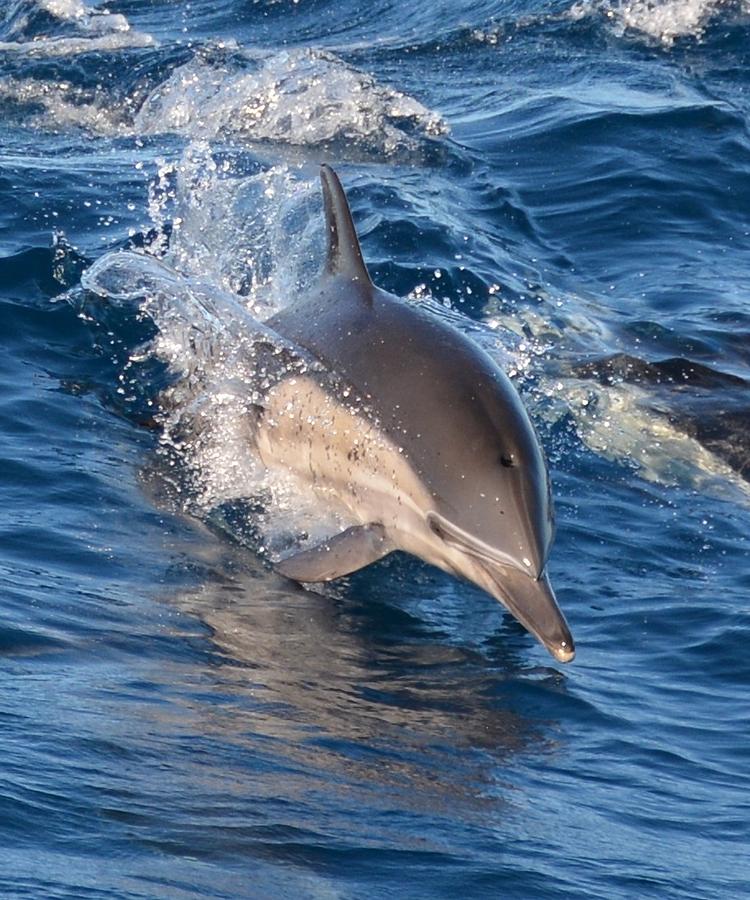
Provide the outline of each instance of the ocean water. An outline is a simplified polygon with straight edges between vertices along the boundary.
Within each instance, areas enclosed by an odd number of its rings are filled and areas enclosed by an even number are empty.
[[[10,898],[634,898],[750,897],[750,70],[750,6],[721,0],[357,3],[352,0],[113,0],[97,7],[78,0],[0,0],[0,823],[0,896]],[[576,661],[561,667],[487,595],[404,556],[394,556],[318,594],[274,576],[266,561],[290,545],[336,529],[338,518],[262,471],[244,441],[241,341],[310,284],[321,263],[323,228],[316,168],[333,163],[346,185],[375,282],[452,321],[503,362],[526,401],[549,457],[558,519],[549,573],[577,641]]]

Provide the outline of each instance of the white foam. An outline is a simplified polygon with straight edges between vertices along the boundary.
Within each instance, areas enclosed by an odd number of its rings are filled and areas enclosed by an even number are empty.
[[[75,55],[88,52],[111,52],[125,48],[149,46],[155,44],[153,36],[133,30],[125,16],[85,5],[81,0],[17,0],[9,5],[0,28],[0,34],[5,39],[0,42],[0,51],[39,57],[49,57]],[[38,23],[41,18],[43,27],[41,31]]]
[[[403,129],[415,130],[422,139],[447,133],[446,123],[412,97],[377,83],[371,76],[357,70],[330,53],[305,48],[279,52],[220,52],[199,54],[178,69],[146,99],[134,122],[136,130],[145,134],[172,132],[208,140],[218,135],[297,146],[314,147],[339,141],[343,145],[359,144],[364,149],[388,155],[400,149],[416,149],[420,140]]]
[[[96,134],[130,134],[130,127],[123,108],[109,103],[107,97],[99,88],[85,89],[61,79],[50,81],[39,79],[17,79],[11,77],[0,81],[0,100],[41,108],[44,112],[31,114],[26,121],[42,118],[46,125],[51,121],[56,128],[79,127]]]
[[[606,356],[619,346],[616,337],[598,318],[595,301],[582,296],[571,296],[558,303],[550,296],[544,310],[518,306],[511,312],[489,312],[488,325],[525,336],[513,349],[505,367],[512,376],[531,377],[534,382],[532,401],[534,415],[551,423],[571,417],[577,433],[584,444],[598,454],[632,468],[645,480],[668,485],[681,484],[721,494],[728,491],[746,497],[750,494],[750,485],[721,459],[671,423],[668,409],[661,409],[650,391],[633,383],[600,384],[596,381],[554,371],[562,358],[569,363],[579,359],[581,354]]]
[[[153,46],[156,42],[151,35],[129,30],[121,32],[89,37],[64,37],[36,40],[28,42],[0,42],[0,52],[11,52],[27,56],[47,58],[65,56],[70,56],[93,52],[114,52],[122,49]]]
[[[575,19],[585,18],[592,15],[604,15],[610,22],[615,32],[621,36],[628,33],[641,35],[669,47],[679,38],[691,37],[700,39],[712,20],[731,5],[725,0],[619,0],[581,0],[573,5],[568,14]],[[750,2],[742,0],[741,6],[744,12],[750,11]]]

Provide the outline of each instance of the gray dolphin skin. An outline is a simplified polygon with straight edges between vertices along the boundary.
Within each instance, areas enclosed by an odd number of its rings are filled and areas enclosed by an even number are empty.
[[[347,506],[358,524],[314,548],[283,560],[275,567],[282,575],[301,582],[325,582],[353,572],[399,549],[477,585],[499,600],[561,663],[574,658],[574,641],[544,571],[554,533],[549,477],[541,446],[518,394],[498,365],[465,335],[427,311],[374,287],[365,265],[345,193],[333,169],[321,167],[328,245],[326,265],[320,280],[307,296],[278,313],[265,324],[283,337],[308,351],[336,381],[309,372],[281,379],[269,390],[255,440],[264,464],[289,469]]]

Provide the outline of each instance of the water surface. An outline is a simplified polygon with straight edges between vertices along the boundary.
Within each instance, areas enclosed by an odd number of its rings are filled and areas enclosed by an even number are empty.
[[[737,897],[750,893],[748,708],[750,427],[750,185],[748,8],[715,0],[549,3],[254,2],[117,2],[97,7],[70,0],[0,2],[0,491],[0,888],[4,897],[34,898]],[[404,556],[389,558],[320,596],[274,576],[264,562],[292,535],[335,526],[334,518],[268,481],[245,449],[236,389],[238,344],[258,322],[304,291],[320,265],[323,231],[316,171],[323,159],[337,166],[348,190],[375,281],[459,325],[506,366],[525,398],[551,462],[558,530],[549,572],[578,643],[575,663],[560,667],[488,596]]]

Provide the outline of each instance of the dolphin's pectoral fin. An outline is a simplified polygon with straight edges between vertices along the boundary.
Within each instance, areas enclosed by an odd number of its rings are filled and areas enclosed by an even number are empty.
[[[280,561],[275,568],[282,575],[293,580],[304,582],[320,582],[333,580],[360,569],[380,559],[395,549],[387,539],[383,527],[376,524],[354,526],[309,550],[297,554]]]
[[[333,169],[326,165],[321,165],[321,174],[327,234],[327,249],[326,272],[331,275],[343,275],[364,285],[372,285],[370,277],[363,259],[358,238],[347,199],[341,183]]]

